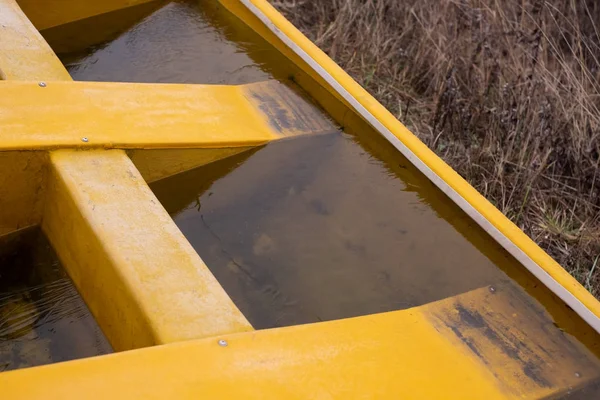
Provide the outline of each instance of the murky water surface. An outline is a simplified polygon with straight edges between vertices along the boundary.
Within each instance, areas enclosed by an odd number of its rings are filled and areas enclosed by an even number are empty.
[[[244,155],[174,177],[153,184],[152,188],[190,241],[251,322],[260,328],[320,321],[412,307],[448,297],[490,284],[504,278],[504,274],[445,219],[441,218],[422,195],[419,181],[409,173],[395,172],[362,148],[353,137],[342,133],[272,144],[250,155]]]
[[[122,18],[122,11],[61,27],[44,34],[52,40],[64,42],[65,31],[70,32],[70,36],[77,36],[91,24],[103,26],[110,22],[113,31],[107,32],[105,39],[115,35],[119,28],[125,30],[115,38],[78,51],[71,44],[70,52],[60,56],[75,80],[94,81],[163,82],[225,84],[239,84],[263,81],[283,73],[281,63],[290,64],[277,54],[250,29],[237,23],[232,26],[233,17],[213,1],[201,2],[158,2],[136,7],[128,11],[128,18]],[[138,19],[132,26],[130,14]]]
[[[28,229],[0,237],[0,371],[15,369],[93,356],[112,352],[111,348],[67,275],[60,265],[56,255],[39,228]]]

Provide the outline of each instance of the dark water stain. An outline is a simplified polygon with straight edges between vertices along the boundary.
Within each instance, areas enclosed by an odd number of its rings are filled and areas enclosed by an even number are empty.
[[[258,101],[259,107],[268,118],[271,126],[278,132],[282,133],[286,130],[294,128],[294,118],[289,115],[290,111],[289,109],[281,107],[280,102],[275,100],[273,97],[265,93],[251,92],[252,96]]]
[[[482,328],[485,326],[485,322],[481,315],[477,311],[469,310],[463,307],[460,303],[456,305],[456,309],[459,313],[459,317],[462,322],[466,325],[475,328]]]
[[[482,334],[489,339],[492,344],[498,349],[512,359],[516,360],[522,367],[523,373],[541,387],[551,387],[551,385],[540,373],[539,365],[529,360],[522,359],[521,354],[525,353],[536,354],[528,348],[528,344],[521,341],[514,337],[507,337],[509,326],[504,332],[500,332],[495,326],[490,325],[484,317],[475,309],[470,309],[457,302],[455,308],[458,312],[460,322],[456,325],[448,324],[455,334],[466,344],[473,350],[476,355],[486,362],[486,358],[478,350],[474,350],[475,345],[471,341],[464,337],[460,331],[459,326],[463,326],[479,329]]]
[[[539,365],[530,361],[523,363],[523,371],[525,375],[533,381],[537,383],[541,387],[549,388],[553,386],[548,380],[543,377],[541,373],[541,369]]]
[[[249,85],[245,88],[245,93],[259,108],[266,117],[270,125],[275,131],[285,135],[296,134],[332,133],[340,130],[324,112],[312,100],[308,95],[292,82],[282,83],[269,82],[261,84]]]
[[[458,327],[452,324],[447,324],[447,325],[459,339],[471,349],[471,351],[485,363],[487,364],[487,360],[486,359],[479,350],[475,344],[472,340],[464,336],[461,331]]]
[[[310,208],[316,213],[320,215],[326,216],[330,214],[330,212],[327,208],[325,204],[320,200],[316,199],[317,200],[311,200],[309,203]],[[351,249],[356,247],[357,246],[353,246],[350,242],[346,242],[348,243],[347,247]]]
[[[572,385],[592,381],[600,372],[600,363],[597,357],[574,337],[565,333],[556,327],[550,315],[538,301],[527,295],[525,291],[509,279],[497,283],[493,292],[485,288],[469,294],[465,294],[437,306],[432,304],[425,312],[432,317],[432,322],[439,330],[441,326],[449,329],[496,377],[502,383],[511,388],[517,378],[517,387],[526,387],[531,385],[563,393],[562,389]],[[508,363],[510,359],[514,364]]]
[[[98,355],[113,351],[70,280],[60,265],[56,256],[40,229],[36,227],[18,231],[0,238],[0,371],[40,365]]]

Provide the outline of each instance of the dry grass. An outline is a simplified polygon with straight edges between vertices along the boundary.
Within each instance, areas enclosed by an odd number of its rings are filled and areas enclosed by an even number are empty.
[[[599,162],[600,148],[600,25],[600,3],[590,0],[286,0],[273,3],[311,39],[324,50],[426,143],[596,295],[600,295],[600,190]]]

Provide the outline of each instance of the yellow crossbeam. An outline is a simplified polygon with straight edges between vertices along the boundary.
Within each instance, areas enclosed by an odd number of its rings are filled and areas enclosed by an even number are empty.
[[[253,329],[235,306],[156,198],[126,154],[119,150],[75,151],[71,149],[51,152],[51,165],[42,226],[72,279],[116,351],[210,336]]]
[[[320,113],[316,107],[300,97],[295,91],[276,81],[237,86],[77,82],[7,82],[0,82],[0,150],[70,148],[202,148],[255,146],[292,135],[321,133],[335,131],[335,126]]]
[[[0,374],[0,386],[8,399],[45,399],[85,398],[90,399],[303,399],[316,398],[339,399],[498,399],[537,399],[556,395],[567,389],[576,390],[598,378],[598,366],[595,358],[552,325],[551,319],[518,288],[498,285],[493,292],[485,288],[413,309],[322,323],[229,335],[151,348]]]

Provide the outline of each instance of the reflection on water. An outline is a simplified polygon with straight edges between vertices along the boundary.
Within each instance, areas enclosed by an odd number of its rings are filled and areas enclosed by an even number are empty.
[[[108,343],[68,277],[60,265],[54,252],[39,228],[30,228],[0,238],[0,371],[8,370],[63,361],[108,353],[112,351]]]
[[[266,43],[256,39],[256,33],[247,27],[239,25],[232,31],[226,11],[214,1],[201,2],[170,2],[144,18],[148,13],[147,7],[138,9],[140,21],[127,29],[115,39],[95,47],[78,52],[60,55],[74,80],[98,81],[161,82],[227,84],[241,84],[268,80],[274,76],[273,64],[267,62],[270,56],[263,62],[251,58],[247,53],[268,52]],[[121,20],[126,27],[131,24],[130,15],[119,10],[110,21],[112,25]],[[52,37],[64,37],[64,32],[74,28],[67,26],[53,29]],[[49,40],[56,47],[65,40]],[[243,39],[239,41],[229,40],[230,35]],[[89,27],[89,20],[87,24],[78,23],[77,27]],[[286,62],[278,56],[278,62]]]

